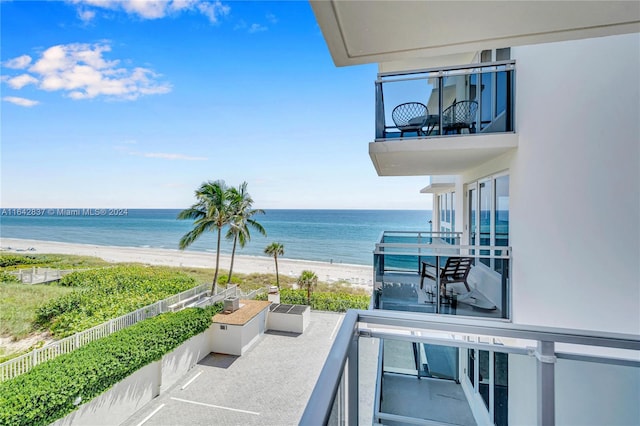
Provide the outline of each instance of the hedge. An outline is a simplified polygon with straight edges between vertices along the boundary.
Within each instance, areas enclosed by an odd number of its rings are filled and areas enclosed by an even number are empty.
[[[212,316],[223,309],[220,303],[206,308],[191,308],[175,313],[168,313],[143,321],[78,349],[37,366],[28,372],[13,379],[0,383],[0,425],[45,425],[63,417],[75,410],[74,400],[80,396],[83,402],[88,402],[145,365],[158,360],[165,354],[171,351],[190,338],[205,331],[210,325]]]
[[[338,312],[345,312],[349,309],[368,309],[370,301],[370,296],[366,295],[355,295],[344,292],[312,292],[311,297],[311,308],[315,310]],[[286,304],[294,304],[307,305],[307,291],[304,289],[280,289],[280,302]],[[262,297],[266,299],[266,295]]]
[[[55,337],[61,338],[92,327],[196,286],[196,280],[184,273],[166,267],[116,266],[117,267],[74,272],[63,277],[58,285],[79,288],[73,292],[48,302],[36,310],[36,324],[49,329]]]

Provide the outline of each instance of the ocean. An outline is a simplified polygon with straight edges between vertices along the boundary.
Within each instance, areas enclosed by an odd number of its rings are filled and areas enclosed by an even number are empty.
[[[267,231],[266,237],[251,229],[251,239],[244,248],[237,248],[237,254],[264,256],[263,249],[272,242],[277,241],[284,245],[285,258],[365,265],[373,265],[373,250],[383,231],[428,231],[432,211],[404,210],[266,210],[264,215],[253,216]],[[0,236],[6,238],[16,238],[115,246],[177,249],[180,238],[191,229],[192,221],[175,219],[180,209],[0,209]],[[215,252],[216,240],[215,231],[203,235],[186,250]],[[231,253],[232,243],[225,240],[223,235],[221,253]]]

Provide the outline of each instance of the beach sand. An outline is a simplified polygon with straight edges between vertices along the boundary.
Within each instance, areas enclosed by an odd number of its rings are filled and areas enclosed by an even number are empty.
[[[156,265],[215,268],[215,253],[152,248],[107,246],[22,239],[0,238],[0,247],[1,251],[16,252],[25,254],[34,253],[43,254],[48,253],[92,256],[100,258],[112,263],[123,262],[129,262]],[[283,258],[278,258],[279,274],[283,276],[298,277],[303,270],[310,270],[316,273],[320,281],[329,282],[344,280],[356,286],[372,289],[373,268],[369,266],[331,263]],[[252,273],[275,273],[275,263],[272,257],[236,255],[234,262],[234,272],[247,274]],[[228,272],[231,255],[220,254],[220,269]]]

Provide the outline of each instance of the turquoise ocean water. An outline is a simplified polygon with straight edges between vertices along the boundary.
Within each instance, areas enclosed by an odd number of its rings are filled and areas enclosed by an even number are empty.
[[[275,240],[284,245],[286,258],[366,265],[372,265],[374,246],[383,231],[428,231],[432,211],[380,210],[267,210],[265,215],[255,216],[267,232],[266,238],[252,229],[251,240],[238,254],[245,255],[263,255],[263,248]],[[90,210],[74,209],[64,211],[49,209],[30,216],[18,215],[15,209],[2,209],[0,220],[0,236],[7,238],[18,238],[101,245],[177,249],[179,240],[191,227],[192,222],[175,220],[179,210],[165,209]],[[215,233],[208,233],[195,242],[188,250],[215,252]],[[223,239],[222,253],[231,253],[231,244]]]

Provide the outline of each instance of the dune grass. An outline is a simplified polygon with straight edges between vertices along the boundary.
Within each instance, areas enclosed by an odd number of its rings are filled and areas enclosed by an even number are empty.
[[[15,339],[19,339],[25,337],[34,331],[33,323],[36,316],[36,309],[53,299],[63,296],[74,291],[74,289],[55,285],[28,285],[16,283],[0,284],[0,307],[0,335],[5,336],[11,336]]]
[[[114,266],[135,265],[122,263],[114,264],[95,257],[51,254],[17,254],[1,253],[0,259],[0,277],[0,337],[9,338],[16,341],[32,336],[43,330],[36,323],[37,310],[48,303],[65,296],[82,288],[61,286],[55,283],[47,284],[29,285],[12,282],[2,282],[5,272],[21,268],[28,268],[36,266],[63,269],[87,269]],[[246,292],[259,288],[276,284],[276,274],[264,274],[258,273],[246,274],[234,273],[231,282]],[[319,282],[315,291],[356,295],[368,295],[368,290],[352,286],[346,282],[327,283]],[[214,268],[177,267],[167,268],[183,273],[194,279],[196,283],[210,283],[214,274]],[[280,284],[283,289],[293,289],[297,278],[286,275],[280,275]],[[6,348],[0,348],[0,362],[20,353]],[[218,282],[221,287],[226,285],[228,271],[221,271]]]

